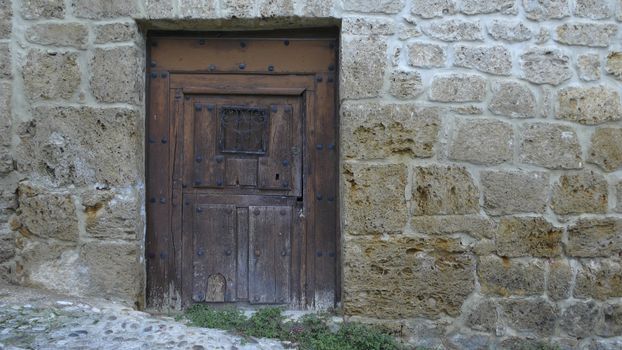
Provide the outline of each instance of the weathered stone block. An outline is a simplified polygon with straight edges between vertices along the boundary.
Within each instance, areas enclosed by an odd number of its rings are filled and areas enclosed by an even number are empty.
[[[5,79],[9,78],[10,79],[12,75],[11,70],[11,55],[10,48],[8,43],[0,43],[0,79]]]
[[[608,339],[592,339],[586,346],[586,350],[603,350],[618,349],[622,348],[622,340],[618,338],[610,338]]]
[[[77,93],[81,80],[78,59],[78,54],[74,52],[48,52],[36,49],[33,49],[28,52],[22,71],[26,93],[30,100],[70,99],[73,95]]]
[[[424,68],[443,67],[445,66],[446,56],[446,51],[442,46],[434,44],[420,43],[412,43],[408,45],[408,61],[411,66]]]
[[[615,256],[622,253],[622,220],[613,218],[604,218],[602,219],[580,219],[573,225],[568,228],[568,241],[566,247],[567,255],[577,257],[604,257]]]
[[[593,19],[603,19],[610,18],[613,12],[612,6],[610,6],[610,2],[606,0],[576,0],[574,12],[575,16],[579,17],[583,17]]]
[[[572,87],[561,89],[558,95],[558,105],[557,118],[589,125],[593,125],[622,119],[622,106],[618,89],[601,85],[593,87]]]
[[[281,16],[281,17],[294,15],[294,0],[264,0],[263,2],[259,2],[258,6],[259,14],[262,18],[276,17]]]
[[[492,85],[493,95],[488,107],[491,112],[495,114],[515,118],[525,118],[534,117],[536,114],[537,100],[532,90],[526,85],[519,83],[509,81],[511,82],[499,82]]]
[[[593,335],[601,317],[600,314],[600,309],[597,303],[590,301],[585,302],[581,301],[577,301],[565,308],[561,315],[560,324],[560,328],[567,333],[572,336],[583,338]]]
[[[480,175],[480,180],[484,197],[484,208],[486,212],[492,215],[499,215],[528,212],[543,213],[546,206],[548,186],[549,179],[547,174],[543,172],[499,171],[483,171]]]
[[[601,325],[600,323],[596,330],[596,334],[606,337],[613,337],[622,334],[622,304],[615,301],[605,302],[602,306],[603,318]]]
[[[500,219],[498,232],[496,236],[497,254],[501,256],[512,257],[532,256],[537,257],[552,257],[559,256],[562,252],[562,248],[561,244],[563,229],[556,227],[542,217],[505,217]]]
[[[174,18],[175,16],[174,5],[173,7],[174,1],[168,0],[142,0],[147,2],[143,5],[146,12],[146,17],[149,18],[159,19],[166,18]],[[223,3],[223,12],[226,13],[226,11],[230,5],[232,3],[236,4],[242,1],[227,1]]]
[[[563,215],[585,213],[605,213],[607,210],[608,197],[607,192],[607,181],[602,175],[591,172],[580,172],[582,173],[565,174],[559,177],[559,181],[554,185],[551,201],[551,207],[555,213]]]
[[[467,312],[465,322],[466,326],[478,331],[488,332],[492,332],[496,331],[497,315],[497,304],[492,300],[484,299],[473,305]]]
[[[123,46],[111,48],[96,48],[90,62],[91,73],[90,84],[93,94],[98,101],[105,102],[121,102],[138,104],[141,100],[142,95],[141,92],[143,78],[140,59],[141,55],[136,47],[132,46]]]
[[[599,80],[601,76],[601,67],[600,58],[598,54],[584,54],[577,57],[577,67],[579,78],[585,81],[592,81]]]
[[[121,22],[119,23],[110,23],[97,25],[94,27],[95,39],[95,44],[101,44],[119,42],[124,42],[136,40],[138,33],[136,26],[133,22]]]
[[[456,332],[448,334],[446,339],[448,343],[452,348],[461,349],[479,349],[484,350],[490,348],[494,341],[492,336],[488,335],[480,334],[466,333],[468,332],[461,333],[460,331],[456,331]]]
[[[553,0],[549,1],[543,0],[523,0],[523,4],[527,18],[537,21],[543,21],[551,19],[558,19],[566,17],[570,15],[570,8],[568,0]]]
[[[180,16],[183,18],[207,18],[216,17],[217,5],[218,0],[181,0],[179,6]],[[158,11],[160,12],[169,13],[173,13],[172,9],[165,8],[164,11]],[[282,2],[278,1],[274,4],[278,6],[282,5]],[[151,10],[152,18],[154,13],[153,9]],[[167,1],[162,1],[166,3]],[[169,3],[173,2],[168,1]]]
[[[435,215],[470,214],[479,212],[479,191],[470,174],[465,167],[432,165],[434,166],[417,166],[414,168],[412,181],[412,210],[415,215]]]
[[[454,65],[460,67],[472,68],[480,71],[498,75],[509,75],[512,68],[512,60],[510,51],[503,46],[468,46],[460,45],[455,47],[454,48]]]
[[[462,304],[474,288],[474,261],[470,256],[462,254],[442,254],[426,253],[421,251],[421,239],[401,236],[393,236],[386,240],[377,238],[366,240],[352,240],[345,242],[344,267],[344,308],[346,313],[352,315],[362,314],[373,317],[401,319],[415,317],[425,317],[436,318],[446,314],[456,317],[460,312]],[[428,247],[434,251],[434,243]],[[445,243],[438,242],[442,248]],[[400,304],[394,301],[401,300]]]
[[[502,40],[510,42],[521,42],[529,40],[533,37],[532,31],[529,27],[524,24],[520,22],[511,22],[503,20],[494,19],[491,24],[487,26],[487,30],[489,34],[493,39],[498,40]]]
[[[456,11],[456,4],[454,0],[411,0],[412,5],[411,10],[412,14],[425,18],[441,17],[447,15],[453,15]]]
[[[372,13],[383,13],[392,14],[399,13],[403,9],[404,5],[404,0],[381,0],[377,1],[359,0],[344,0],[342,5],[344,10],[355,11],[359,12]]]
[[[549,48],[531,48],[520,56],[520,64],[523,74],[523,78],[533,83],[540,84],[545,84],[558,85],[572,77],[572,73],[570,67],[570,57],[560,50]]]
[[[342,119],[342,151],[344,156],[348,158],[365,159],[371,159],[382,158],[397,154],[403,154],[415,157],[431,157],[434,153],[434,148],[440,127],[440,109],[433,107],[424,107],[414,104],[381,104],[373,102],[365,102],[361,103],[353,102],[344,104],[341,111]]]
[[[337,7],[341,8],[341,1],[335,0],[303,0],[297,2],[298,6],[302,6],[301,16],[310,17],[336,17],[335,12]]]
[[[477,268],[477,273],[479,277],[482,293],[489,295],[510,296],[521,296],[542,294],[544,290],[544,264],[537,260],[531,260],[526,262],[504,258],[504,259],[493,255],[481,257]]]
[[[611,75],[618,80],[622,80],[622,52],[614,51],[609,53],[606,60],[605,69],[607,73]]]
[[[140,180],[142,169],[143,138],[140,126],[143,122],[137,111],[121,108],[63,107],[39,107],[34,109],[33,120],[21,126],[18,169],[35,177],[46,176],[54,183],[60,185],[90,185],[94,183],[108,184],[112,186],[132,184]]]
[[[74,15],[79,18],[97,19],[101,19],[117,17],[130,17],[135,16],[138,12],[136,1],[130,0],[109,0],[105,1],[95,0],[72,0],[72,6]]]
[[[430,90],[430,99],[434,101],[447,102],[459,102],[482,101],[486,94],[486,80],[483,76],[471,74],[454,73],[444,74],[436,74],[433,78]]]
[[[616,193],[617,194],[616,197],[617,198],[616,203],[617,203],[616,207],[616,211],[618,212],[622,212],[622,181],[621,181],[617,183],[615,187]]]
[[[438,40],[451,42],[458,41],[483,41],[484,36],[481,24],[479,21],[467,21],[459,19],[450,19],[448,20],[439,20],[431,23],[423,27],[423,32],[427,35]]]
[[[555,324],[560,315],[559,307],[541,298],[536,299],[508,299],[500,301],[502,317],[510,327],[519,332],[531,332],[540,336],[551,335],[555,329]]]
[[[411,218],[411,227],[416,232],[429,235],[449,235],[459,233],[466,234],[478,238],[493,238],[496,227],[495,223],[491,219],[477,215],[441,215],[439,216],[415,216]]]
[[[29,42],[42,45],[63,46],[68,46],[83,49],[85,48],[88,41],[88,30],[85,25],[78,23],[44,23],[42,24],[36,24],[28,28],[25,33],[25,37]]]
[[[547,281],[547,295],[553,300],[562,300],[571,296],[571,290],[572,270],[567,260],[563,259],[557,259],[549,262],[549,273]]]
[[[21,15],[26,19],[60,18],[63,18],[65,15],[65,0],[22,0],[21,3]]]
[[[618,30],[618,26],[614,24],[584,23],[574,23],[572,24],[566,23],[556,27],[556,36],[554,40],[562,44],[595,47],[606,47],[611,44]]]
[[[540,166],[553,169],[577,169],[583,166],[581,155],[581,147],[574,129],[568,126],[548,123],[533,123],[527,125],[522,131],[522,135],[520,147],[520,157],[521,162]]]
[[[139,197],[129,188],[125,188],[114,191],[110,190],[96,191],[88,191],[82,195],[82,203],[85,216],[86,232],[89,237],[101,239],[113,239],[136,240],[141,228],[140,205]]]
[[[595,130],[591,138],[591,147],[589,152],[588,161],[598,165],[607,172],[612,172],[622,167],[622,128],[604,127]]]
[[[510,15],[514,15],[518,13],[518,8],[516,0],[492,0],[488,1],[474,0],[462,0],[461,12],[468,15],[485,14],[497,12],[503,14]]]
[[[27,182],[19,184],[18,193],[18,200],[19,206],[16,213],[17,214],[12,224],[13,229],[18,231],[23,235],[27,237],[34,235],[43,238],[50,238],[69,241],[76,241],[78,237],[78,222],[75,205],[71,196],[68,192],[54,192],[46,189],[42,186],[37,186]]]
[[[363,17],[345,17],[342,21],[342,33],[357,35],[391,35],[395,33],[395,24],[393,20],[383,18]]]
[[[4,263],[15,256],[15,240],[14,233],[8,230],[0,230],[0,264]]]
[[[512,160],[514,138],[512,126],[507,123],[495,120],[477,119],[466,121],[459,121],[456,126],[449,147],[449,158],[453,160],[464,161],[479,164],[500,164]]]
[[[10,146],[12,141],[11,132],[12,121],[11,114],[12,116],[11,110],[12,86],[10,82],[6,81],[0,81],[0,145],[6,147]]]
[[[397,31],[399,40],[407,40],[412,38],[421,36],[423,34],[421,30],[417,24],[413,23],[414,24],[398,24]]]
[[[12,0],[0,0],[0,39],[7,39],[10,37],[12,29],[12,19],[13,15],[12,6]]]
[[[392,73],[389,93],[395,97],[401,99],[412,99],[423,93],[424,89],[421,74],[415,71],[409,71],[397,70]]]
[[[0,39],[9,39],[11,35],[12,31],[12,21],[9,19],[4,19],[0,18]]]
[[[384,73],[387,66],[387,41],[381,36],[356,36],[344,35],[342,38],[342,47],[341,92],[342,98],[361,98],[378,96],[383,84]]]
[[[579,298],[592,298],[600,300],[605,300],[611,298],[617,298],[622,297],[622,266],[619,259],[599,259],[595,260],[582,261],[576,277],[576,284],[574,293],[574,297]]]
[[[357,164],[344,164],[345,191],[344,208],[344,231],[350,235],[375,234],[385,234],[400,233],[407,222],[408,214],[405,198],[405,191],[407,179],[407,167],[401,164],[379,165]]]

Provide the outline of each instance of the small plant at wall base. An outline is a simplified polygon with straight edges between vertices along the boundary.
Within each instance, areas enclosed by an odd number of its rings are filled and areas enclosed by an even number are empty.
[[[395,350],[404,348],[389,334],[378,328],[354,322],[345,323],[336,330],[331,330],[325,319],[316,315],[307,315],[296,321],[286,321],[280,308],[265,308],[259,310],[248,319],[241,311],[233,308],[217,310],[205,305],[198,304],[191,307],[185,312],[184,317],[190,321],[190,325],[201,327],[216,328],[228,330],[243,336],[274,338],[291,342],[297,345],[299,349],[306,350]]]

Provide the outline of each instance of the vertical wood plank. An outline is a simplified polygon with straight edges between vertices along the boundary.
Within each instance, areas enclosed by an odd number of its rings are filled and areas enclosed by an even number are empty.
[[[248,280],[249,278],[248,273],[249,259],[248,255],[249,251],[249,212],[248,208],[237,208],[237,229],[238,245],[237,256],[238,260],[237,267],[237,296],[238,300],[248,300]]]
[[[275,235],[274,239],[275,251],[274,263],[275,277],[275,299],[277,303],[285,304],[290,302],[290,283],[291,261],[291,218],[292,212],[291,207],[274,207],[274,213],[275,217],[273,231]]]
[[[268,154],[264,157],[259,157],[258,176],[259,187],[263,189],[280,189],[285,190],[292,188],[291,171],[291,166],[292,160],[290,148],[291,148],[292,129],[292,114],[293,112],[291,104],[271,104],[269,118],[270,125]]]
[[[169,96],[171,109],[170,116],[169,141],[170,139],[169,158],[171,163],[169,175],[171,183],[170,205],[171,207],[171,227],[170,231],[171,237],[171,257],[168,262],[171,273],[173,287],[171,293],[171,305],[178,309],[181,307],[182,299],[182,236],[183,226],[182,182],[183,132],[183,97],[181,89],[169,89]]]
[[[276,298],[275,271],[274,267],[275,247],[273,229],[275,216],[273,207],[257,206],[249,206],[249,262],[249,301],[252,303],[276,303]]]

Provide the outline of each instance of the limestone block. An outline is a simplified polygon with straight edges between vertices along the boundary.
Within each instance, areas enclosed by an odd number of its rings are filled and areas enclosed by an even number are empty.
[[[404,5],[404,0],[380,0],[376,1],[362,0],[343,0],[343,9],[349,11],[353,11],[369,13],[381,13],[392,14],[399,13],[403,9]]]
[[[291,16],[294,14],[294,0],[263,0],[258,3],[259,14],[262,18]]]
[[[433,78],[430,89],[430,99],[434,101],[447,102],[459,102],[482,101],[486,94],[487,79],[480,75],[457,73],[440,73],[433,76]]]
[[[86,232],[89,237],[100,239],[118,239],[134,241],[141,229],[140,201],[137,195],[129,188],[114,190],[88,190],[82,196],[82,203],[85,216]]]
[[[577,274],[574,295],[575,298],[593,298],[599,300],[605,300],[611,298],[617,298],[622,297],[622,266],[619,259],[601,259],[582,261]]]
[[[10,81],[0,81],[0,174],[5,174],[11,172],[14,168],[11,153],[11,147],[12,137],[11,131],[12,125],[12,115],[11,110],[12,86]],[[0,222],[3,221],[0,215]]]
[[[468,15],[485,14],[498,12],[499,13],[507,15],[516,15],[518,12],[518,6],[515,0],[491,0],[487,1],[475,0],[462,0],[461,12]]]
[[[543,172],[507,171],[483,171],[480,175],[480,181],[484,197],[484,202],[483,206],[487,213],[491,215],[500,215],[529,212],[544,213],[546,205],[549,179],[548,174]]]
[[[512,160],[513,152],[512,147],[514,140],[513,130],[511,125],[502,121],[485,119],[468,120],[459,121],[455,127],[454,133],[449,146],[449,158],[453,160],[469,162],[479,164],[499,164]]]
[[[561,50],[550,48],[532,48],[524,52],[520,57],[520,66],[523,73],[523,78],[533,83],[540,84],[545,84],[558,85],[572,77],[572,73],[570,67],[570,58]]]
[[[63,107],[44,107],[35,108],[33,112],[33,121],[27,123],[19,128],[20,143],[18,169],[35,177],[46,177],[56,185],[90,185],[94,183],[108,184],[112,186],[129,184],[139,182],[143,161],[142,157],[143,151],[142,121],[137,111],[123,108]]]
[[[622,348],[622,340],[619,338],[611,338],[607,339],[593,339],[586,345],[586,349],[591,350],[601,350],[618,349]]]
[[[458,330],[457,332],[451,333],[447,335],[447,339],[448,343],[452,348],[473,349],[489,349],[494,342],[493,337],[489,335],[468,333],[466,332],[462,333]]]
[[[15,240],[14,233],[8,230],[0,230],[0,264],[4,263],[15,256]]]
[[[593,219],[585,218],[587,219],[580,219],[573,225],[568,228],[568,241],[566,247],[566,251],[569,256],[580,257],[603,257],[616,256],[622,252],[622,220],[613,218]]]
[[[12,77],[11,68],[11,55],[9,43],[0,43],[0,79],[9,79]]]
[[[498,314],[497,310],[498,306],[493,300],[486,299],[482,299],[471,307],[467,312],[465,322],[466,326],[477,331],[490,332],[496,332],[497,314]]]
[[[552,0],[548,1],[540,0],[523,0],[523,6],[525,10],[527,18],[537,21],[543,21],[551,19],[558,19],[566,17],[570,15],[570,8],[568,0]]]
[[[574,12],[575,16],[579,17],[583,17],[593,19],[604,19],[612,17],[613,11],[612,6],[610,6],[611,1],[605,0],[576,0]]]
[[[471,175],[464,167],[432,165],[433,166],[417,166],[413,168],[412,189],[412,210],[414,215],[445,215],[468,214],[478,213],[479,209],[479,190],[475,184]]]
[[[133,22],[120,22],[118,23],[109,23],[97,25],[94,27],[95,39],[95,44],[101,44],[119,42],[124,42],[136,40],[138,33],[136,26]]]
[[[594,334],[596,327],[600,320],[600,309],[597,303],[593,301],[575,301],[564,309],[561,315],[560,324],[561,329],[570,335],[575,337],[584,338]]]
[[[445,49],[441,45],[422,43],[415,43],[408,44],[408,61],[411,66],[425,68],[444,67],[447,58]]]
[[[0,0],[0,39],[7,39],[10,37],[12,29],[12,18],[13,14],[12,7],[12,0]]]
[[[28,19],[64,18],[66,12],[64,0],[22,0],[20,12],[23,18]]]
[[[78,90],[81,80],[78,59],[78,54],[74,52],[48,52],[36,49],[32,49],[28,53],[22,69],[25,91],[28,97],[31,101],[42,100],[65,99],[70,99]]]
[[[12,31],[12,22],[10,19],[6,19],[0,18],[0,39],[9,39],[11,35]]]
[[[615,187],[616,191],[616,197],[617,199],[616,203],[617,203],[616,207],[616,211],[618,212],[622,212],[622,181],[621,181],[617,183]]]
[[[568,126],[548,123],[532,123],[525,126],[522,132],[520,147],[520,161],[524,163],[536,165],[552,169],[577,169],[583,166],[581,155],[581,147],[574,129]]]
[[[397,70],[392,72],[389,91],[390,94],[399,99],[411,99],[423,94],[424,88],[420,72],[412,71]]]
[[[422,242],[420,238],[393,236],[386,240],[376,238],[345,242],[344,267],[344,307],[346,314],[354,315],[361,314],[374,317],[394,319],[417,317],[437,318],[442,315],[458,316],[462,304],[474,288],[474,259],[467,255],[442,253],[438,254],[421,252]],[[435,244],[442,249],[447,242],[436,240],[427,244],[428,248],[435,252]]]
[[[477,215],[440,215],[438,216],[415,216],[411,218],[411,228],[416,232],[429,235],[448,235],[462,233],[478,238],[492,238],[496,230],[496,225],[494,221],[486,217]]]
[[[547,281],[547,295],[553,300],[562,300],[570,297],[571,293],[572,270],[567,260],[563,259],[554,259],[549,262],[549,273]]]
[[[503,258],[492,255],[488,256],[480,257],[477,269],[482,292],[487,295],[510,296],[517,296],[540,295],[544,290],[544,265],[541,261],[535,260],[531,260],[527,262]]]
[[[532,30],[527,26],[521,22],[512,22],[512,21],[493,19],[491,24],[487,26],[487,30],[489,34],[493,39],[498,40],[502,40],[510,42],[521,42],[530,40],[533,36]]]
[[[554,40],[562,44],[571,45],[595,47],[606,47],[610,45],[614,39],[618,31],[618,26],[614,24],[586,23],[572,23],[574,24],[565,23],[556,27],[556,36]]]
[[[496,236],[497,254],[501,256],[510,257],[520,257],[524,256],[543,257],[552,257],[559,256],[562,252],[562,248],[561,244],[563,229],[555,227],[543,217],[504,217],[500,219],[498,232]]]
[[[423,27],[423,32],[427,35],[438,40],[451,42],[460,41],[482,41],[484,37],[482,25],[479,21],[467,21],[459,19],[450,19],[448,20],[441,20],[435,21]]]
[[[618,335],[622,334],[622,304],[615,301],[605,302],[602,306],[603,316],[602,323],[597,326],[596,334],[607,337],[619,336]]]
[[[411,24],[398,24],[397,28],[398,38],[401,40],[407,40],[412,38],[421,36],[423,34],[419,26],[415,23]]]
[[[595,53],[593,54],[589,54],[579,55],[577,59],[577,65],[578,75],[581,80],[588,81],[592,81],[599,80],[601,76],[601,66],[599,54]]]
[[[606,179],[602,175],[591,172],[583,172],[579,173],[564,174],[554,186],[551,201],[551,207],[555,213],[563,215],[586,213],[605,213],[607,210],[608,197],[607,190],[608,185]]]
[[[342,33],[357,35],[391,35],[395,33],[395,24],[393,20],[383,18],[363,17],[357,17],[349,16],[342,19]]]
[[[442,17],[447,15],[451,15],[455,14],[456,10],[456,4],[455,0],[412,0],[411,11],[412,14],[425,18]]]
[[[24,34],[26,39],[27,40],[32,43],[43,45],[62,46],[68,46],[83,49],[85,48],[88,41],[88,30],[85,25],[78,23],[72,23],[50,23],[36,24],[29,27]]]
[[[559,309],[556,305],[549,302],[542,298],[534,299],[508,299],[500,301],[502,317],[510,327],[519,332],[531,332],[541,336],[551,335],[555,329],[555,324],[560,315]]]
[[[342,98],[357,98],[374,97],[378,95],[383,85],[383,79],[387,63],[387,41],[381,36],[357,36],[343,35],[342,40],[341,57],[342,61],[341,76],[341,92]]]
[[[617,51],[613,51],[608,54],[605,65],[605,69],[608,74],[612,75],[615,79],[622,80],[622,52]]]
[[[532,90],[527,85],[510,81],[501,81],[493,84],[492,89],[493,95],[488,107],[491,112],[495,114],[515,118],[525,118],[534,117],[536,114],[537,100]]]
[[[393,233],[400,233],[406,224],[408,215],[405,198],[405,190],[407,178],[407,167],[400,164],[378,165],[344,164],[345,189],[344,194],[344,232],[350,235]]]
[[[306,17],[335,17],[335,11],[338,6],[341,10],[341,1],[337,0],[299,0],[297,6],[301,6],[301,11],[300,15]]]
[[[181,0],[179,6],[180,16],[183,18],[209,18],[216,17],[217,6],[218,0]],[[155,6],[152,6],[151,11],[147,11],[151,14],[151,17],[156,17],[154,16],[157,12],[160,17],[167,16],[170,12],[172,15],[173,9],[168,6],[172,7],[172,1],[165,1],[161,0],[160,10],[155,12]],[[281,6],[282,2],[279,1],[275,2],[275,6]]]
[[[98,101],[105,102],[121,102],[138,104],[141,100],[142,96],[141,91],[143,78],[142,71],[142,64],[140,61],[141,54],[137,48],[133,46],[121,46],[123,47],[105,48],[96,48],[90,61],[91,74],[90,83],[93,94]]]
[[[480,115],[484,113],[484,112],[483,108],[477,105],[473,105],[465,104],[466,105],[462,105],[450,106],[450,111],[458,114],[465,115]]]
[[[484,72],[499,75],[509,75],[512,68],[512,60],[510,51],[503,46],[469,46],[459,45],[454,47],[454,65],[460,67],[472,68]]]
[[[15,219],[11,224],[14,229],[19,231],[23,235],[27,237],[32,235],[44,238],[50,238],[68,241],[76,241],[78,237],[78,221],[76,212],[76,208],[70,193],[62,191],[56,192],[48,190],[43,186],[38,186],[27,182],[19,184],[18,193],[18,206]]]
[[[434,107],[423,107],[416,104],[381,104],[374,102],[353,102],[344,104],[341,111],[342,135],[342,152],[345,158],[364,159],[384,158],[393,155],[404,155],[427,158],[433,155],[441,123],[439,109]]]
[[[604,127],[595,130],[591,138],[591,146],[588,158],[588,162],[596,164],[606,171],[609,172],[615,171],[621,167],[622,167],[622,128]]]
[[[176,16],[174,12],[174,1],[168,0],[141,0],[145,3],[143,6],[146,12],[146,17],[156,19],[169,18],[173,18]],[[223,3],[223,8],[227,5],[235,1],[227,1]],[[186,9],[182,9],[183,6],[180,2],[180,12],[189,11]]]
[[[556,118],[580,123],[582,124],[593,125],[611,121],[616,121],[622,119],[622,106],[618,89],[612,87],[600,85],[593,87],[570,87],[559,90],[558,101],[559,104]]]
[[[109,0],[105,1],[97,0],[71,0],[71,7],[72,5],[74,15],[79,18],[96,19],[102,19],[118,17],[130,17],[138,15],[138,8],[135,0]]]

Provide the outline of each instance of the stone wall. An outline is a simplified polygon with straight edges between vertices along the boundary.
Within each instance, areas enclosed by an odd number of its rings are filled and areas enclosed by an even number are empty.
[[[512,348],[530,339],[556,342],[567,348],[614,349],[622,347],[622,109],[620,100],[622,73],[622,2],[616,0],[239,0],[0,0],[0,241],[3,276],[17,282],[77,294],[101,294],[143,303],[144,171],[144,28],[249,29],[313,25],[329,19],[341,20],[341,151],[343,307],[347,314],[396,326],[414,344],[452,348]]]

